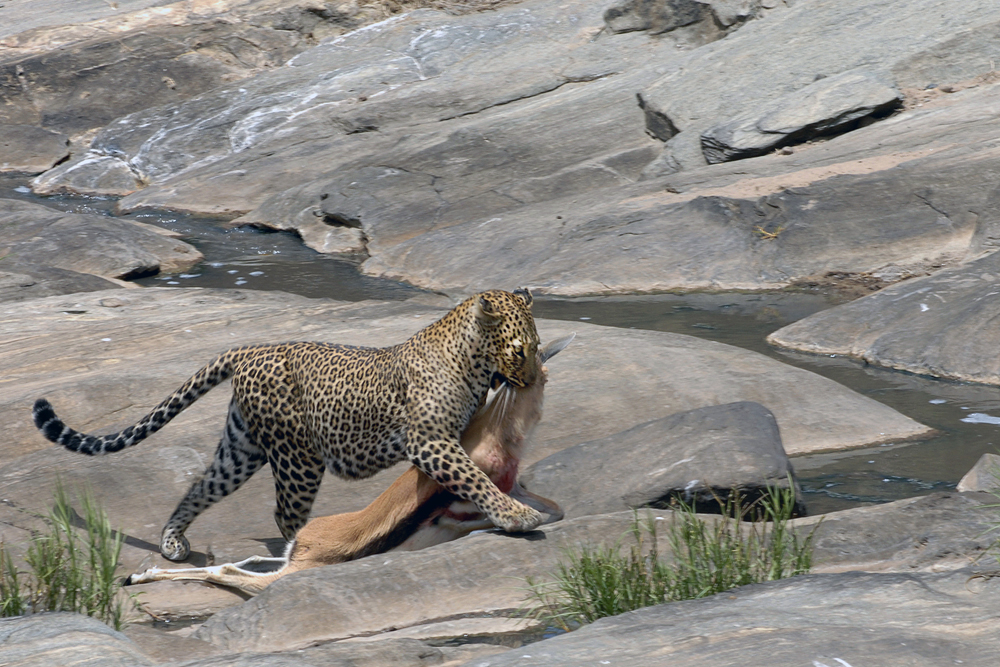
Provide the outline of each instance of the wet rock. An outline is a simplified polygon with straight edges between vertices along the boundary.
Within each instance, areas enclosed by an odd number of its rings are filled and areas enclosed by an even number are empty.
[[[1000,489],[1000,456],[988,453],[982,455],[975,465],[958,483],[957,490],[961,492],[976,491],[994,492]]]
[[[80,614],[58,613],[0,619],[0,663],[14,667],[45,667],[70,664],[86,667],[128,667],[154,665],[153,661],[139,649],[137,645],[123,634],[112,629],[100,621]]]
[[[0,124],[0,172],[21,172],[35,175],[50,169],[69,155],[68,144],[68,136],[31,125],[8,125]]]
[[[211,3],[119,2],[108,12],[92,6],[79,13],[71,2],[54,2],[44,25],[15,8],[6,11],[0,53],[0,122],[29,124],[72,135],[80,135],[133,111],[187,99],[211,89],[278,66],[322,38],[372,21],[377,13],[372,8],[362,9],[355,3],[276,2],[272,0],[225,0]]]
[[[474,663],[478,667],[514,665],[573,666],[600,660],[643,667],[666,664],[697,667],[743,664],[765,664],[774,666],[876,664],[888,667],[936,667],[943,664],[994,665],[1000,658],[1000,643],[992,628],[1000,617],[1000,578],[970,579],[971,570],[945,574],[887,574],[855,573],[806,575],[738,589],[703,599],[652,607],[598,621],[577,631]]]
[[[849,355],[875,365],[936,377],[1000,385],[1000,363],[993,340],[987,333],[1000,308],[996,295],[1000,293],[1000,256],[994,253],[954,268],[943,270],[929,276],[893,285],[871,295],[800,320],[771,334],[768,339],[772,344],[813,353]],[[976,227],[984,235],[983,244],[995,245],[992,216],[984,210],[988,217]],[[997,200],[995,189],[990,201]]]
[[[639,48],[646,64],[675,53],[679,38],[632,33],[596,39],[603,28],[603,7],[583,2],[556,5],[538,1],[459,18],[423,9],[326,42],[297,56],[288,65],[184,102],[136,114],[111,123],[94,139],[93,148],[101,152],[122,151],[129,163],[150,185],[121,201],[121,207],[160,206],[231,216],[247,213],[284,192],[307,183],[343,178],[363,189],[381,190],[373,172],[393,169],[433,181],[433,187],[406,185],[404,200],[420,198],[422,207],[392,227],[406,236],[480,215],[493,215],[533,199],[634,180],[649,160],[656,145],[642,131],[642,114],[635,107],[635,91],[657,77],[651,66],[636,67],[634,57]],[[321,203],[304,196],[283,216],[260,213],[246,222],[277,225]],[[381,219],[362,221],[371,239]]]
[[[13,274],[5,282],[19,288],[33,287],[39,280],[45,284],[44,291],[56,291],[71,272],[107,278],[126,278],[185,269],[202,260],[202,255],[193,247],[152,226],[95,215],[66,213],[35,204],[16,200],[0,199],[0,243],[5,267]],[[93,280],[85,279],[80,283],[83,289],[96,287]],[[31,276],[30,282],[17,276]]]
[[[703,133],[701,139],[706,161],[710,164],[759,156],[781,147],[804,142],[814,138],[854,129],[859,121],[886,115],[902,101],[902,94],[893,85],[865,70],[854,70],[827,77],[776,100],[767,108],[755,108]]]
[[[229,398],[225,387],[207,394],[147,442],[112,456],[88,458],[50,445],[36,430],[29,415],[33,400],[45,395],[68,424],[85,432],[112,432],[133,423],[221,350],[244,344],[290,340],[316,340],[365,345],[397,344],[445,311],[414,303],[341,302],[308,299],[278,292],[150,288],[79,294],[7,304],[0,325],[0,374],[18,380],[0,395],[0,426],[8,435],[0,452],[0,493],[13,504],[0,505],[0,530],[8,544],[22,545],[37,520],[31,513],[48,509],[57,478],[70,490],[88,484],[127,538],[123,550],[124,567],[134,571],[165,563],[158,554],[159,533],[169,514],[214,453]],[[795,454],[918,437],[929,429],[830,380],[745,350],[680,335],[538,320],[543,341],[577,331],[576,341],[551,362],[544,417],[527,452],[525,466],[570,446],[612,435],[647,421],[705,406],[748,399],[767,406],[777,419],[786,450]],[[271,476],[262,471],[240,489],[235,500],[225,499],[199,518],[189,530],[195,566],[281,552],[284,545],[273,522],[274,494]],[[201,586],[159,583],[145,586],[144,603],[158,615],[206,614],[241,601],[233,592]],[[328,477],[313,509],[316,515],[361,510],[403,470],[398,466],[369,480],[350,482]],[[552,498],[541,486],[533,490]]]
[[[528,489],[558,500],[568,517],[607,513],[645,506],[668,506],[672,496],[694,503],[702,511],[720,511],[718,499],[725,500],[733,489],[739,489],[744,499],[755,499],[768,487],[787,487],[794,472],[783,448],[774,415],[757,403],[743,402],[696,409],[638,425],[624,432],[570,447],[537,462],[521,474],[521,483]],[[636,461],[642,461],[642,471],[637,470]]]
[[[89,153],[82,157],[50,170],[32,181],[32,190],[38,195],[69,194],[78,194],[83,193],[94,196],[124,196],[142,187],[144,177],[118,156]]]

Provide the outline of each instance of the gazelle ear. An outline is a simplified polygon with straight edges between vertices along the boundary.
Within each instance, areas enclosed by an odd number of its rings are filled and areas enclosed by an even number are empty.
[[[488,298],[484,295],[480,295],[476,299],[474,308],[477,319],[486,324],[492,325],[497,323],[500,319],[501,315],[495,304]]]
[[[521,298],[524,302],[526,306],[530,308],[533,302],[533,298],[528,288],[521,287],[514,290],[513,293]]]
[[[575,337],[575,332],[558,340],[551,341],[538,351],[538,355],[540,363],[544,363],[549,359],[567,347]]]

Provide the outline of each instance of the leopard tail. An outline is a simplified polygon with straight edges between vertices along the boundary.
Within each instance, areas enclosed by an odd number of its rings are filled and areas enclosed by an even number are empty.
[[[49,441],[61,445],[70,450],[88,455],[97,455],[116,452],[140,442],[160,429],[185,409],[210,390],[233,375],[235,363],[248,348],[237,348],[223,353],[188,379],[185,383],[135,424],[117,433],[100,436],[91,435],[79,432],[69,427],[56,415],[52,406],[48,400],[41,398],[36,401],[33,408],[33,416],[35,425]]]

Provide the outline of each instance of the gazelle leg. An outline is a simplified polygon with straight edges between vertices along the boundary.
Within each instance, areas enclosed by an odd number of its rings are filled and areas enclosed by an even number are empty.
[[[526,490],[516,480],[512,489],[511,488],[510,496],[530,507],[538,511],[548,514],[549,518],[544,521],[545,524],[561,520],[565,514],[558,504],[551,500]]]

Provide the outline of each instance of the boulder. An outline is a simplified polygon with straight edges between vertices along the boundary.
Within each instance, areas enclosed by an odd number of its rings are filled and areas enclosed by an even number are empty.
[[[16,667],[52,667],[69,664],[85,667],[128,667],[147,666],[155,664],[132,640],[96,619],[79,614],[66,613],[46,614],[0,619],[0,664]]]
[[[147,224],[89,214],[67,213],[32,203],[0,198],[0,253],[9,277],[4,281],[12,287],[29,288],[41,281],[49,292],[58,290],[59,281],[81,274],[109,279],[124,279],[183,270],[200,262],[204,257],[192,246],[173,237],[170,233]],[[100,288],[93,279],[84,277],[79,286],[82,290]],[[24,292],[19,288],[13,292],[16,298],[23,298]],[[65,291],[80,291],[70,283]]]
[[[115,155],[109,155],[96,152],[90,152],[81,158],[61,165],[44,173],[32,181],[32,190],[39,195],[72,194],[84,191],[93,196],[112,197],[119,197],[129,194],[142,186],[143,176],[135,171],[127,162]]]
[[[982,455],[975,465],[960,481],[957,486],[957,490],[961,492],[976,491],[995,492],[1000,489],[1000,455],[986,453]]]
[[[465,663],[466,667],[493,667],[539,665],[553,667],[602,662],[642,667],[667,664],[696,667],[721,667],[736,664],[764,664],[775,667],[810,665],[817,667],[876,664],[887,667],[937,667],[946,663],[987,667],[1000,661],[1000,643],[993,629],[1000,618],[1000,581],[995,577],[976,578],[973,571],[964,570],[946,574],[908,573],[891,574],[853,573],[807,575],[745,587],[703,599],[651,607],[601,620],[570,633],[482,660]]]
[[[709,164],[763,155],[782,146],[803,143],[808,140],[853,129],[861,121],[887,115],[902,102],[902,94],[894,86],[867,70],[859,69],[840,73],[820,80],[779,98],[764,108],[755,108],[703,133],[701,137],[702,149]]]
[[[0,124],[0,172],[19,172],[35,174],[49,170],[59,162],[69,156],[68,139],[66,135],[30,125],[10,125]]]
[[[901,88],[922,88],[928,85],[958,82],[991,71],[990,54],[998,55],[994,37],[999,25],[989,2],[969,2],[942,14],[936,0],[918,0],[901,7],[892,2],[821,0],[796,4],[785,11],[769,13],[764,19],[750,22],[734,34],[664,64],[662,77],[641,91],[646,113],[668,118],[681,132],[669,155],[682,170],[704,165],[706,156],[700,149],[700,135],[714,127],[731,123],[738,126],[745,113],[760,113],[796,94],[804,101],[810,98],[808,89],[827,79],[864,67],[869,74]],[[933,34],[927,33],[927,16],[936,16]],[[661,173],[653,164],[647,174]],[[888,101],[882,92],[875,97]]]
[[[522,485],[557,500],[568,517],[607,513],[646,506],[666,507],[674,497],[693,503],[702,511],[720,511],[719,500],[726,500],[733,489],[738,489],[744,499],[753,500],[769,487],[788,487],[794,473],[784,450],[773,414],[760,404],[741,402],[683,412],[635,426],[625,431],[601,439],[574,445],[535,463],[520,476]],[[641,474],[635,466],[638,461],[642,461]]]
[[[132,572],[163,563],[158,554],[159,531],[197,474],[203,472],[217,444],[230,393],[223,388],[209,393],[147,442],[112,456],[90,458],[50,445],[35,429],[29,412],[35,398],[46,396],[69,425],[87,432],[111,432],[133,423],[221,350],[244,344],[306,339],[365,345],[396,344],[443,314],[443,310],[412,302],[350,304],[273,292],[152,288],[85,293],[6,304],[0,326],[0,375],[17,380],[0,395],[0,425],[8,435],[0,452],[0,492],[11,504],[0,504],[0,530],[6,543],[21,549],[38,522],[32,512],[45,513],[58,480],[71,489],[90,486],[113,522],[127,535],[122,562]],[[681,335],[538,320],[543,341],[578,332],[573,344],[551,361],[544,416],[526,453],[525,466],[570,446],[614,434],[642,423],[691,409],[735,401],[756,401],[774,413],[787,451],[796,454],[907,439],[925,434],[929,429],[830,380],[741,349]],[[283,545],[273,521],[274,486],[267,471],[254,476],[236,495],[213,506],[189,530],[195,566],[281,552]],[[166,583],[149,585],[143,599],[153,612],[167,616],[207,614],[241,599],[222,589]],[[314,508],[315,515],[361,510],[403,471],[398,466],[369,480],[348,483],[328,476]],[[533,489],[550,498],[548,488]]]
[[[1000,360],[996,355],[997,342],[993,340],[991,323],[1000,312],[1000,302],[995,298],[1000,292],[1000,255],[988,254],[965,264],[891,286],[864,298],[813,315],[773,332],[767,340],[774,345],[814,353],[846,355],[876,365],[935,377],[1000,385]],[[976,233],[983,236],[981,244],[988,247],[994,245],[993,216],[985,211],[987,219],[977,222]],[[989,201],[998,201],[995,189]]]

